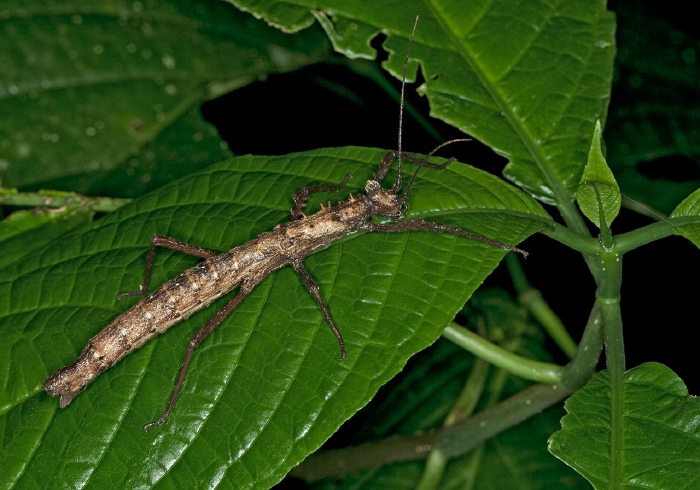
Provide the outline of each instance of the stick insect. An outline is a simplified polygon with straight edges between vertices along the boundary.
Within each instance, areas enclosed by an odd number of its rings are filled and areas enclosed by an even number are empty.
[[[175,385],[165,411],[158,419],[143,426],[144,430],[163,423],[173,410],[195,349],[245,298],[264,278],[282,267],[290,265],[316,300],[339,345],[341,360],[347,357],[344,339],[319,291],[319,287],[302,264],[307,256],[354,232],[394,232],[417,231],[454,233],[505,250],[528,254],[520,249],[450,226],[420,219],[399,221],[406,211],[409,192],[420,167],[443,169],[456,159],[450,158],[440,165],[403,153],[401,149],[403,110],[406,71],[415,27],[410,37],[404,65],[399,122],[399,150],[386,153],[373,177],[365,183],[365,191],[335,205],[323,206],[317,213],[307,216],[303,213],[310,192],[337,191],[344,187],[351,175],[336,185],[308,185],[294,193],[290,221],[283,223],[247,242],[220,254],[184,243],[159,234],[152,237],[148,253],[144,282],[137,291],[118,293],[117,299],[145,294],[149,289],[156,247],[165,247],[200,257],[203,261],[162,285],[119,316],[90,340],[75,362],[60,369],[44,382],[43,387],[52,396],[60,396],[59,404],[62,409],[104,371],[154,337],[208,305],[221,296],[237,288],[238,292],[229,303],[217,312],[191,339]],[[402,195],[401,164],[403,159],[418,164],[417,168]],[[381,184],[396,159],[399,174],[391,187],[385,189]],[[375,215],[390,221],[382,224],[370,221]],[[428,157],[447,144],[460,140],[452,140],[438,146]]]

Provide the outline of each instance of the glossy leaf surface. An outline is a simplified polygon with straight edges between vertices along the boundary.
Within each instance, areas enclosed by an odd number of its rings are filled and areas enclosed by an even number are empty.
[[[308,3],[302,0],[290,2],[260,2],[253,0],[229,0],[235,4],[289,30],[298,30],[310,24],[312,12],[321,20],[336,49],[352,57],[374,58],[376,54],[368,42],[381,32],[390,34],[383,46],[392,54],[384,66],[398,77],[402,72],[405,47],[416,15],[421,16],[410,57],[419,59],[425,83],[421,88],[431,103],[431,114],[476,137],[509,160],[505,175],[539,199],[551,203],[573,198],[587,155],[595,121],[605,119],[610,90],[614,53],[614,20],[602,1],[549,3],[506,0],[465,5],[459,2],[410,2],[397,9],[389,2],[376,2],[376,8],[358,9],[356,0],[340,0]]]
[[[222,250],[244,242],[288,219],[290,195],[306,183],[336,183],[350,170],[355,176],[345,193],[314,196],[312,202],[335,200],[359,189],[374,170],[384,151],[346,147],[278,157],[242,157],[214,166],[152,193],[92,224],[60,238],[42,252],[4,269],[0,275],[1,370],[6,373],[7,385],[0,398],[3,426],[13,428],[3,443],[0,480],[28,488],[60,482],[72,486],[131,486],[159,484],[194,487],[226,480],[241,488],[270,486],[319,445],[403,367],[409,357],[431,344],[473,291],[497,264],[505,252],[476,242],[444,234],[410,233],[353,235],[305,261],[347,342],[349,359],[340,361],[337,344],[312,298],[289,267],[269,276],[197,350],[175,411],[166,424],[143,434],[139,426],[157,417],[164,408],[189,338],[213,314],[216,306],[193,316],[105,372],[64,410],[40,388],[43,381],[51,372],[76,358],[90,337],[136,300],[115,301],[116,292],[134,289],[143,279],[146,249],[153,233],[164,234],[204,248]],[[442,172],[424,172],[412,191],[409,216],[444,222],[514,244],[546,224],[546,214],[535,201],[491,175],[457,164]],[[197,262],[194,258],[163,250],[155,261],[154,286]]]
[[[329,48],[320,31],[309,31],[297,36],[288,36],[220,1],[181,0],[144,2],[70,0],[57,2],[9,0],[0,4],[0,30],[3,34],[3,44],[0,48],[0,113],[4,114],[0,134],[0,168],[3,173],[3,185],[71,190],[77,192],[132,197],[182,175],[230,156],[213,128],[202,119],[198,108],[203,101],[247,84],[272,72],[288,71],[325,56]]]
[[[697,468],[700,463],[700,404],[697,397],[689,396],[684,382],[666,366],[656,363],[646,363],[625,373],[624,390],[624,414],[621,427],[612,427],[610,422],[609,385],[607,371],[601,372],[566,402],[567,415],[562,419],[562,430],[554,434],[550,440],[550,452],[583,474],[597,489],[618,488],[695,488],[698,482]],[[612,454],[610,450],[610,431],[620,431],[623,435],[622,453]]]

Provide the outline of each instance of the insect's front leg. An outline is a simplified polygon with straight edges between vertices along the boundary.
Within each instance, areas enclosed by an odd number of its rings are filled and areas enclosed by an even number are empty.
[[[384,224],[366,223],[359,228],[366,231],[391,232],[420,231],[437,232],[444,232],[451,233],[466,237],[473,240],[479,241],[488,245],[508,251],[513,251],[519,253],[527,258],[528,252],[513,246],[508,245],[461,229],[440,223],[433,222],[422,220],[406,220],[400,222]]]
[[[304,216],[303,210],[307,203],[309,193],[314,192],[337,191],[344,187],[350,178],[352,178],[352,174],[346,174],[342,182],[336,185],[323,186],[319,185],[311,185],[303,187],[292,196],[294,204],[290,210],[292,222],[293,221],[300,219]]]
[[[156,246],[161,246],[192,255],[203,258],[210,258],[217,253],[197,247],[192,246],[169,237],[155,234],[151,240],[147,260],[144,283],[135,291],[123,292],[117,293],[117,300],[125,297],[142,295],[148,291],[152,272],[153,262],[155,255],[155,250]]]
[[[401,158],[419,165],[419,167],[426,167],[437,170],[442,170],[456,160],[454,157],[450,158],[441,164],[434,164],[427,162],[427,157],[419,158],[403,152],[399,153],[398,151],[390,151],[383,157],[379,167],[373,176],[373,180],[380,182],[385,178],[391,165],[396,158],[400,155]],[[392,188],[392,192],[398,192],[401,187],[401,175],[399,174]],[[454,140],[446,143],[449,143],[463,140]],[[411,180],[411,184],[415,177],[415,172],[414,176]],[[440,148],[444,145],[442,145],[437,148]],[[399,173],[401,170],[399,167]]]
[[[387,174],[390,167],[393,162],[398,155],[398,151],[389,151],[382,159],[380,164],[378,168],[373,175],[372,180],[374,180],[381,183]]]

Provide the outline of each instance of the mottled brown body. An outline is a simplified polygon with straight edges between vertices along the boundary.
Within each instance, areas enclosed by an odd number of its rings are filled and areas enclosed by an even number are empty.
[[[207,306],[221,296],[240,286],[242,290],[249,291],[269,274],[286,265],[299,263],[308,255],[329,245],[334,241],[366,226],[368,218],[376,214],[391,215],[401,212],[401,204],[395,193],[381,187],[378,182],[372,180],[367,183],[367,195],[361,194],[333,207],[326,207],[313,215],[278,225],[271,232],[267,232],[248,242],[221,254],[212,256],[164,284],[117,318],[89,341],[85,349],[74,363],[59,370],[45,381],[44,389],[53,396],[60,395],[60,406],[64,407],[101,373],[155,336]],[[303,205],[296,201],[295,209],[300,215]]]

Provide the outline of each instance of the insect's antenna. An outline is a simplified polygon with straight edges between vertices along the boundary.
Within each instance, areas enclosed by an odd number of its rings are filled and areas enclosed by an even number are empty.
[[[458,138],[460,139],[455,139],[444,142],[435,148],[424,158],[418,160],[414,160],[418,165],[411,178],[403,195],[404,200],[408,200],[408,195],[416,177],[421,168],[426,167],[437,170],[441,170],[445,168],[457,159],[452,157],[441,164],[433,164],[428,162],[427,159],[431,157],[435,153],[444,147],[452,143],[459,142],[467,142],[472,140],[469,138]]]
[[[398,176],[396,181],[392,188],[393,192],[397,192],[401,187],[401,181],[402,145],[403,114],[405,93],[406,75],[410,52],[412,45],[419,18],[417,15],[416,17],[413,29],[409,39],[404,63],[400,97],[399,125],[398,130],[398,161],[397,166]]]
[[[676,226],[673,222],[669,220],[667,216],[655,210],[647,205],[628,196],[622,193],[623,206],[634,211],[638,213],[646,216],[658,221],[664,221],[674,226]]]

